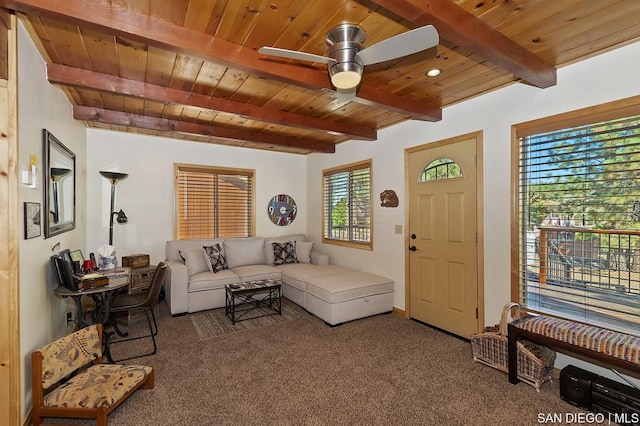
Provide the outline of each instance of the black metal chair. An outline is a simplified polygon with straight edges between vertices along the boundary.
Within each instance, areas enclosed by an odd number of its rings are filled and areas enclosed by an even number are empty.
[[[156,268],[154,277],[148,289],[144,292],[136,294],[120,294],[115,296],[111,303],[111,324],[118,335],[126,338],[111,341],[110,345],[146,338],[151,338],[153,343],[153,349],[151,352],[113,361],[122,361],[139,357],[152,355],[157,352],[157,347],[155,337],[158,331],[157,323],[153,309],[159,298],[160,292],[165,279],[167,266],[164,262],[160,262]],[[118,326],[116,318],[117,314],[126,313],[137,310],[143,310],[149,327],[149,334],[128,338],[128,333],[121,331]]]

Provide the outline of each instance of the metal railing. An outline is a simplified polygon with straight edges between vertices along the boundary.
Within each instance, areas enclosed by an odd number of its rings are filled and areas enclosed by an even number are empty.
[[[338,226],[340,227],[332,226],[329,230],[327,238],[340,240],[345,241],[370,242],[370,230],[369,226]]]
[[[580,285],[588,287],[608,288],[616,291],[640,294],[640,231],[598,230],[582,228],[554,227],[540,227],[537,241],[539,257],[539,283],[544,286],[548,280],[569,285]]]
[[[582,321],[627,331],[637,329],[637,324],[640,319],[640,231],[600,230],[578,227],[565,227],[550,226],[537,228],[535,232],[528,232],[522,247],[521,261],[525,262],[525,274],[521,282],[520,293],[521,302],[528,308]]]

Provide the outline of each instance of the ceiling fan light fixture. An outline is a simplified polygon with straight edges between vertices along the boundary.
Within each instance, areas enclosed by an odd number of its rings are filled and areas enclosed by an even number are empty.
[[[331,81],[334,87],[338,89],[351,89],[358,86],[361,80],[361,76],[358,72],[352,71],[343,71],[335,74],[331,76]]]
[[[352,89],[358,86],[360,83],[363,70],[363,65],[355,61],[348,61],[346,62],[341,62],[333,64],[329,68],[329,72],[333,86],[338,89]]]

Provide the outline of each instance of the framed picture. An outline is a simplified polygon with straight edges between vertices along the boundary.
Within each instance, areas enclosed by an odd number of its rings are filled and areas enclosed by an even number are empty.
[[[41,204],[36,202],[24,202],[24,229],[25,239],[28,239],[40,236],[41,234]]]
[[[84,260],[84,258],[83,254],[80,249],[75,250],[70,252],[70,257],[73,262],[79,262],[82,264]]]

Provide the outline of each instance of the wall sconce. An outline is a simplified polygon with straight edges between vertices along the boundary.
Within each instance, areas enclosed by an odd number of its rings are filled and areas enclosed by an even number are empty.
[[[115,207],[114,205],[115,201],[115,192],[116,184],[120,181],[128,177],[128,174],[116,172],[106,171],[100,171],[99,173],[110,181],[111,185],[111,196],[109,220],[109,245],[113,245],[113,230],[114,214],[116,217],[116,221],[121,224],[127,223],[128,219],[126,215],[122,209],[117,212],[114,211]]]

